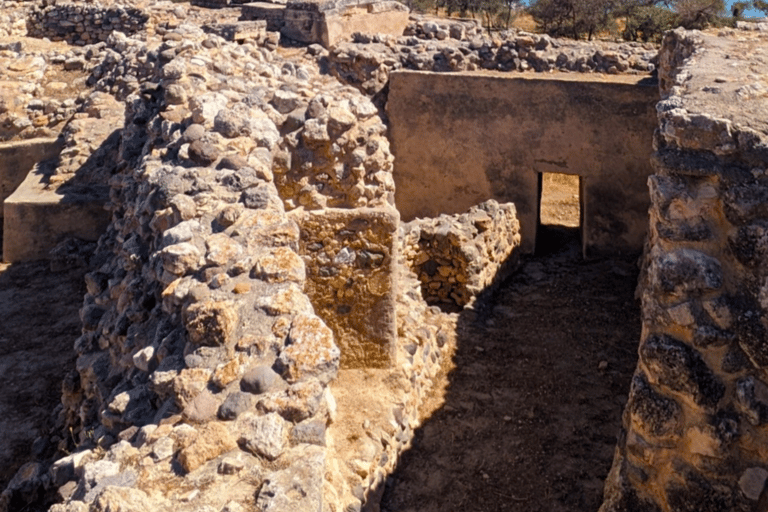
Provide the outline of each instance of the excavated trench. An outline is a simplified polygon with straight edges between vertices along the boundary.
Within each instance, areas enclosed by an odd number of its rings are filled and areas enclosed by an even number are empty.
[[[82,331],[79,311],[85,291],[84,276],[87,269],[76,265],[54,272],[49,262],[35,262],[8,264],[0,263],[0,489],[4,489],[19,467],[30,460],[43,459],[53,454],[56,449],[57,430],[51,414],[61,402],[62,381],[75,367],[74,342]],[[2,241],[2,230],[0,226],[0,245]]]
[[[634,296],[638,273],[636,258],[583,260],[579,239],[578,227],[578,179],[564,179],[554,187],[555,193],[542,201],[542,221],[560,224],[541,226],[535,256],[524,259],[519,270],[471,308],[460,313],[457,331],[457,350],[445,380],[444,404],[418,429],[412,448],[405,453],[395,473],[388,479],[381,509],[390,512],[486,511],[565,512],[597,511],[602,501],[603,483],[610,468],[631,378],[637,362],[637,345],[640,335],[639,303]]]

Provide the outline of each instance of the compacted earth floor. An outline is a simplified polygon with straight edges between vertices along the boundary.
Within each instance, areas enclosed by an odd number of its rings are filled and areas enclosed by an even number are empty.
[[[60,402],[62,378],[75,366],[74,342],[80,334],[79,311],[85,291],[83,268],[74,268],[52,273],[47,262],[8,264],[0,262],[0,492],[23,463],[49,454],[56,448],[44,442],[52,432],[51,414]]]
[[[524,260],[519,270],[473,307],[460,313],[457,330],[457,347],[442,384],[440,402],[418,430],[412,448],[404,454],[395,473],[387,481],[382,502],[382,512],[510,511],[531,512],[596,512],[601,504],[604,480],[610,468],[623,411],[636,362],[640,331],[639,305],[634,296],[638,272],[635,258],[582,261],[577,228],[549,227],[544,230],[537,256]]]

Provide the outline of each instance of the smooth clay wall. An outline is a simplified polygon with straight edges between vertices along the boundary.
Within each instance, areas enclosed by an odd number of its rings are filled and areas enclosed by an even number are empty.
[[[585,180],[581,201],[584,209],[583,240],[585,254],[640,251],[645,240],[648,199],[646,180],[651,171],[649,160],[656,121],[654,106],[658,99],[657,86],[651,79],[627,76],[618,78],[517,76],[398,71],[391,74],[387,110],[390,120],[390,137],[395,157],[396,203],[403,220],[458,213],[488,199],[514,203],[520,220],[523,252],[533,252],[538,216],[539,189],[537,173],[562,173],[582,176]]]

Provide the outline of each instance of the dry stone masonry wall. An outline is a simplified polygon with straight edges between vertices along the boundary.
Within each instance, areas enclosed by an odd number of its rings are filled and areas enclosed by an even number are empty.
[[[451,216],[443,215],[436,218],[418,219],[403,225],[404,236],[404,255],[409,266],[418,277],[425,300],[431,304],[453,304],[462,307],[469,303],[475,296],[514,269],[517,255],[513,253],[520,243],[519,223],[513,203],[499,204],[493,199],[472,208],[465,214]]]
[[[452,319],[422,301],[416,276],[403,273],[393,196],[392,158],[378,110],[356,90],[317,73],[314,58],[283,60],[250,38],[238,46],[197,26],[180,24],[147,41],[115,32],[104,41],[77,50],[94,91],[80,96],[63,135],[63,152],[49,165],[48,187],[73,194],[109,183],[110,224],[92,256],[86,243],[69,240],[52,253],[55,266],[85,261],[92,270],[86,277],[87,292],[81,312],[84,333],[75,343],[78,363],[63,384],[58,459],[50,467],[41,460],[24,465],[0,496],[0,510],[12,511],[46,495],[57,494],[56,512],[134,508],[225,511],[254,510],[359,510],[365,502],[375,503],[401,451],[407,448],[420,419],[420,408],[446,354],[452,350]],[[328,432],[338,413],[330,390],[341,361],[340,340],[347,366],[381,367],[396,388],[350,447],[347,431]]]
[[[751,511],[764,509],[768,460],[765,450],[768,403],[765,398],[766,340],[767,335],[765,206],[768,195],[766,137],[766,38],[761,34],[725,31],[717,35],[679,30],[666,34],[660,56],[660,80],[662,99],[657,108],[659,120],[653,163],[656,173],[648,179],[651,196],[650,237],[642,283],[643,336],[639,350],[640,357],[624,416],[624,428],[606,486],[605,502],[600,511]]]
[[[67,500],[54,510],[104,509],[141,501],[151,508],[197,509],[202,505],[239,511],[238,506],[274,510],[289,495],[288,488],[300,481],[302,498],[292,509],[317,509],[322,501],[325,462],[324,431],[335,409],[327,385],[337,374],[340,353],[331,330],[318,317],[303,290],[307,268],[298,253],[301,228],[287,216],[273,179],[273,159],[278,153],[289,162],[294,151],[304,151],[294,161],[313,162],[306,147],[290,144],[312,130],[314,147],[329,147],[372,115],[359,118],[343,105],[370,101],[316,74],[311,60],[304,66],[283,61],[255,45],[234,45],[192,26],[179,30],[187,44],[176,44],[173,37],[152,51],[127,37],[118,43],[134,49],[118,65],[132,67],[131,59],[146,60],[147,77],[138,76],[134,87],[118,87],[109,79],[97,84],[127,97],[117,172],[110,180],[111,225],[101,240],[87,278],[88,291],[82,311],[84,333],[75,345],[80,358],[65,386],[63,415],[76,443],[59,447],[76,453],[57,462],[47,478]],[[39,466],[28,466],[3,494],[5,509],[13,510],[25,487],[43,480]],[[377,192],[369,182],[356,204],[384,204],[391,191]],[[193,490],[216,475],[218,483],[197,500]],[[361,160],[359,181],[387,168],[384,164],[370,171]],[[344,141],[347,150],[370,140]],[[278,460],[279,471],[260,461]],[[182,476],[173,477],[171,466],[181,468]],[[391,158],[382,144],[384,162]],[[321,89],[327,95],[313,102]]]
[[[543,35],[512,31],[505,32],[491,38],[471,28],[471,24],[458,22],[441,29],[434,21],[414,21],[407,32],[416,34],[398,37],[372,34],[355,34],[353,41],[339,43],[327,53],[323,51],[319,52],[319,58],[326,59],[330,70],[336,77],[359,88],[367,94],[374,95],[385,89],[391,71],[401,69],[442,72],[482,70],[547,72],[552,71],[648,74],[655,69],[656,50],[651,44],[598,42],[592,43],[553,38]],[[447,38],[425,39],[425,34],[441,33],[448,31]]]
[[[27,32],[30,37],[46,37],[54,41],[65,41],[69,43],[83,45],[105,40],[113,31],[121,32],[127,35],[131,35],[143,30],[149,18],[147,13],[135,7],[111,6],[86,3],[59,3],[53,2],[49,5],[43,4],[31,9],[27,19]]]

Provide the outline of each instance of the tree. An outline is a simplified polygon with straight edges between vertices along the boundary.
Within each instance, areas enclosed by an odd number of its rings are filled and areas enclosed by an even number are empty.
[[[723,0],[672,0],[671,5],[678,18],[678,24],[687,29],[701,29],[713,24],[717,24],[723,16],[725,12],[725,4]]]
[[[622,35],[624,39],[635,41],[639,40],[659,42],[664,33],[676,26],[677,17],[674,13],[664,6],[653,3],[640,4],[636,2],[630,2],[625,4],[619,14],[625,19],[625,27]]]
[[[591,40],[594,35],[598,32],[611,29],[615,26],[615,19],[614,15],[616,0],[534,0],[528,11],[543,31],[553,36],[564,36],[579,39],[584,36]]]

